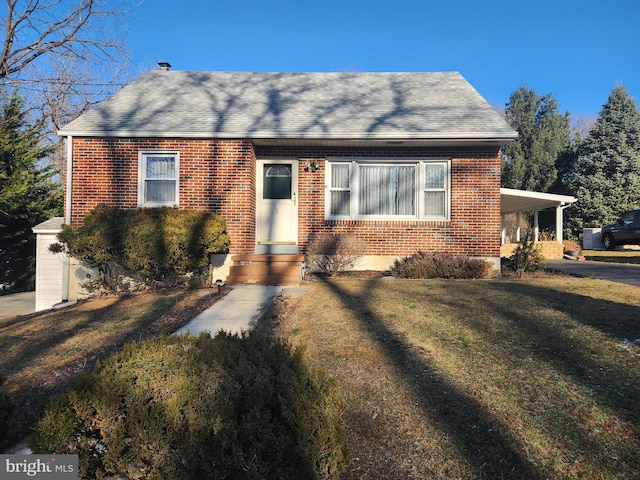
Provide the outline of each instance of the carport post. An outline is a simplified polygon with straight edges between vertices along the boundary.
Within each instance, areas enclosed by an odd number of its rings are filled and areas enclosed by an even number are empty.
[[[563,211],[564,209],[562,205],[558,205],[556,208],[556,223],[555,227],[556,233],[556,238],[559,243],[563,243],[563,231],[562,233],[563,225]]]
[[[516,241],[517,243],[520,242],[520,212],[517,212],[516,215]]]
[[[539,240],[539,212],[537,209],[534,213],[534,242],[538,242]]]

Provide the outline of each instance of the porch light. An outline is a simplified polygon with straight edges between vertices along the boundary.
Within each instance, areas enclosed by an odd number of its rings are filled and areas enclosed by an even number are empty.
[[[305,170],[307,170],[308,172],[309,168],[312,172],[316,172],[320,167],[318,162],[314,161],[310,161],[305,163]]]

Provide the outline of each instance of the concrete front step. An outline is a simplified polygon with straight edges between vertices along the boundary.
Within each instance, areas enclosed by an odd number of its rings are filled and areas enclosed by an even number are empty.
[[[232,257],[234,263],[230,268],[230,274],[227,280],[228,285],[248,284],[269,285],[298,285],[302,278],[302,265],[304,261],[304,255],[270,255],[249,254],[245,255],[236,255]]]

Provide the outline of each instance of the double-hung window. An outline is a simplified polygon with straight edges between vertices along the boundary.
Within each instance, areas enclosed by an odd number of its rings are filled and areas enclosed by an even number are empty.
[[[167,206],[178,206],[179,178],[179,154],[175,151],[139,151],[138,200],[138,205],[150,207]]]
[[[410,160],[330,159],[327,164],[326,183],[326,218],[331,219],[380,219],[399,220],[403,219],[446,220],[450,219],[450,160]]]

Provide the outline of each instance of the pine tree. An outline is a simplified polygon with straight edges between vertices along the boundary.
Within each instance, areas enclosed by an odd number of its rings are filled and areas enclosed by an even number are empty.
[[[43,165],[43,161],[54,149],[43,145],[44,135],[43,123],[30,124],[23,100],[15,91],[9,94],[3,91],[0,95],[0,284],[11,285],[11,291],[22,291],[32,286],[35,275],[35,236],[32,231],[32,227],[53,216],[60,215],[62,210],[62,192],[59,184],[54,181],[57,172],[55,167]]]
[[[610,95],[588,137],[580,144],[570,187],[571,192],[578,200],[569,212],[569,227],[573,235],[580,235],[584,227],[599,227],[613,222],[625,211],[635,208],[640,208],[640,113],[634,101],[622,86],[616,86]]]
[[[551,93],[539,97],[535,89],[529,89],[524,84],[511,95],[505,111],[506,120],[518,133],[518,138],[506,145],[503,151],[502,174],[502,187],[547,192],[557,178],[557,172],[555,166],[556,160],[560,152],[568,146],[570,132],[569,113],[561,114],[555,98]]]

